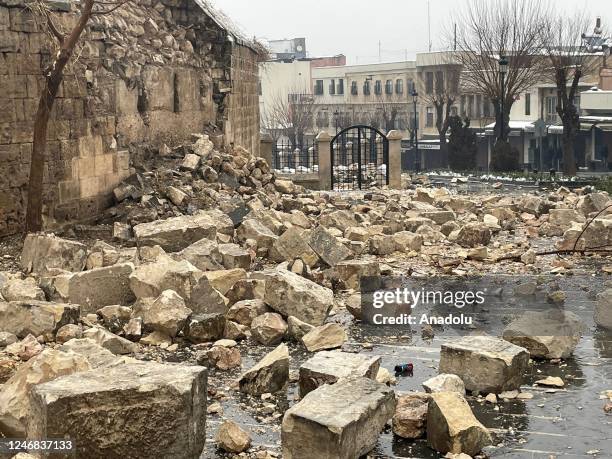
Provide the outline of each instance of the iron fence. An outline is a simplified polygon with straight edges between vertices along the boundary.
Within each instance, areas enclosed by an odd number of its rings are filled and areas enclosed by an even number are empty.
[[[276,173],[291,174],[303,174],[318,173],[318,166],[319,162],[316,141],[304,141],[302,144],[298,145],[285,141],[278,141],[273,147],[272,155],[273,161],[273,167]]]

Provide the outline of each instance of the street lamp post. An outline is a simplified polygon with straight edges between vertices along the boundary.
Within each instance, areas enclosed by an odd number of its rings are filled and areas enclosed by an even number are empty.
[[[500,56],[498,63],[501,82],[500,112],[500,116],[501,124],[499,132],[500,132],[500,139],[503,140],[505,132],[505,115],[504,111],[505,109],[504,105],[505,99],[505,77],[508,71],[508,59],[504,56]]]
[[[420,159],[418,143],[418,127],[417,108],[418,94],[415,88],[412,93],[412,96],[414,108],[414,135],[415,157],[415,170],[417,173],[420,169]]]
[[[335,126],[336,130],[336,134],[338,134],[339,128],[339,119],[338,121],[339,115],[339,111],[336,109],[335,113],[334,111]]]

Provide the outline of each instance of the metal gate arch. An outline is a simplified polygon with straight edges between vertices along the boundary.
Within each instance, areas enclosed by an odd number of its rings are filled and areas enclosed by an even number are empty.
[[[389,142],[386,136],[379,130],[374,127],[365,125],[353,125],[342,130],[330,141],[331,159],[331,181],[333,190],[347,190],[364,189],[376,186],[380,187],[389,184]]]

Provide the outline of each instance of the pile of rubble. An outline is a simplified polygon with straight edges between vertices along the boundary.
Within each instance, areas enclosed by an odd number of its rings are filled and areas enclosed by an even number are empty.
[[[283,413],[278,406],[265,407],[280,421],[283,458],[358,457],[373,449],[380,433],[391,419],[394,435],[411,439],[425,436],[430,447],[442,453],[474,456],[493,443],[493,436],[475,417],[466,399],[485,396],[488,402],[530,396],[519,391],[530,358],[569,358],[581,336],[583,323],[571,314],[516,317],[501,337],[467,337],[442,345],[438,377],[423,382],[424,393],[395,394],[388,384],[393,380],[377,356],[347,352],[351,322],[333,319],[347,309],[357,322],[361,317],[360,285],[362,278],[398,274],[417,277],[446,275],[461,276],[487,271],[564,273],[572,270],[572,261],[541,258],[535,252],[554,248],[580,248],[598,247],[612,240],[612,214],[605,212],[611,201],[607,194],[584,190],[577,193],[561,188],[547,195],[459,197],[444,189],[422,188],[343,195],[308,191],[271,173],[268,163],[240,148],[221,153],[207,136],[197,135],[189,146],[161,150],[166,166],[133,176],[114,191],[118,205],[105,216],[115,220],[113,240],[85,244],[50,234],[31,234],[26,237],[21,258],[22,272],[0,272],[0,432],[6,436],[36,438],[75,438],[80,455],[91,457],[142,457],[144,447],[152,447],[163,457],[197,457],[204,447],[207,414],[219,413],[218,403],[208,403],[221,388],[208,385],[213,374],[240,372],[228,397],[245,396],[264,401],[296,384],[300,400]],[[276,453],[253,446],[248,429],[226,419],[216,433],[217,446],[228,453],[247,452],[257,458],[277,457]],[[612,329],[612,288],[600,296],[595,319],[600,327]],[[243,343],[251,347],[271,346],[255,365],[242,369]],[[292,378],[290,348],[313,354]],[[151,362],[157,348],[177,358]],[[552,293],[554,301],[563,301],[561,292]],[[496,263],[510,254],[517,259]],[[561,330],[554,337],[542,331]]]

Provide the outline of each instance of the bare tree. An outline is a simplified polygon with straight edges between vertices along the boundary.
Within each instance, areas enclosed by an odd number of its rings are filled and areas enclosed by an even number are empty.
[[[42,19],[43,26],[56,45],[57,51],[50,64],[43,72],[44,81],[34,122],[33,145],[29,178],[27,211],[26,216],[26,232],[34,232],[42,230],[43,173],[46,154],[48,122],[58,91],[63,80],[65,68],[70,62],[78,42],[91,17],[95,15],[109,14],[125,4],[130,0],[83,0],[77,5],[80,10],[78,19],[71,31],[63,31],[49,9],[47,3],[42,0],[38,0],[29,6],[38,17]]]
[[[373,106],[374,110],[371,110],[369,114],[370,120],[372,126],[383,130],[387,132],[396,129],[398,121],[407,107],[407,100],[402,100],[403,96],[399,94],[382,94],[376,96],[376,101]]]
[[[446,136],[450,127],[451,110],[456,101],[459,94],[459,84],[461,72],[461,67],[453,59],[451,55],[445,53],[438,56],[440,57],[430,64],[437,67],[422,72],[419,76],[419,95],[425,104],[434,108],[435,116],[435,125],[438,132],[441,154],[446,157],[447,149],[447,140]]]
[[[313,128],[313,117],[315,108],[313,95],[308,92],[304,89],[297,88],[289,91],[289,94],[277,94],[265,110],[264,119],[268,120],[279,128],[283,134],[287,136],[293,149],[303,144],[305,134]]]
[[[574,147],[574,142],[580,127],[579,110],[576,104],[576,98],[581,80],[592,75],[598,67],[599,57],[588,52],[588,43],[582,38],[589,27],[589,20],[585,12],[577,11],[569,15],[565,13],[550,17],[547,25],[541,31],[544,48],[547,58],[547,77],[556,85],[557,99],[556,110],[563,126],[562,142],[563,154],[563,169],[565,175],[575,175],[577,171]]]
[[[462,68],[462,88],[466,92],[486,95],[493,102],[496,118],[496,133],[498,139],[507,140],[510,110],[518,96],[543,79],[545,58],[542,54],[542,39],[541,28],[545,26],[549,10],[547,0],[501,0],[493,2],[489,0],[468,0],[465,8],[456,14],[457,34],[449,34],[448,41],[449,47],[457,51],[454,57]],[[505,82],[505,87],[502,94],[498,64],[500,56],[506,56],[509,62]],[[501,114],[502,99],[504,110]]]

